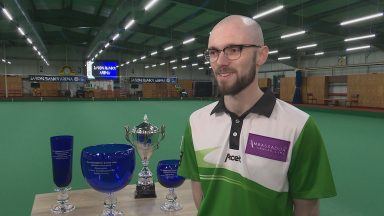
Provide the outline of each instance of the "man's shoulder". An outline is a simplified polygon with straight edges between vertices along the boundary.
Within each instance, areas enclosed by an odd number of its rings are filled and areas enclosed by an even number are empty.
[[[294,123],[295,122],[301,124],[305,124],[305,123],[308,119],[310,116],[309,114],[301,110],[293,105],[283,101],[279,99],[276,99],[276,102],[274,110],[280,118],[284,118],[288,122]]]
[[[193,112],[190,117],[190,120],[198,119],[202,118],[206,118],[210,116],[212,111],[214,108],[218,103],[218,101],[216,101],[214,102],[209,104]]]

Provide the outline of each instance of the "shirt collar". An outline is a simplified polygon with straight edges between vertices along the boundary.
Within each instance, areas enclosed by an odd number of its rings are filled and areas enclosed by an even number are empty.
[[[262,96],[248,111],[244,113],[246,115],[251,112],[252,113],[263,115],[269,118],[271,115],[275,105],[276,101],[276,99],[274,95],[270,90],[271,89],[267,89]],[[225,106],[223,97],[221,97],[218,103],[211,112],[211,114],[223,112],[230,113],[230,112]]]

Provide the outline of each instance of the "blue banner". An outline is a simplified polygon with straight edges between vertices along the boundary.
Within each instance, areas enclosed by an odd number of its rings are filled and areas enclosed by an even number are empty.
[[[175,77],[130,77],[130,83],[139,83],[137,84],[146,83],[170,83],[174,84],[177,83],[177,78]]]
[[[84,76],[53,76],[35,75],[30,75],[29,77],[29,81],[40,82],[86,82],[86,77]]]

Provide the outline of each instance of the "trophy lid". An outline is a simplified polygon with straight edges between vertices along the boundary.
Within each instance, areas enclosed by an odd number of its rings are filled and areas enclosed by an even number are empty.
[[[152,124],[148,122],[148,118],[146,114],[144,116],[144,121],[140,124],[139,125],[132,129],[132,132],[136,134],[143,134],[147,135],[151,134],[155,134],[159,133],[159,130],[157,126],[153,125]]]

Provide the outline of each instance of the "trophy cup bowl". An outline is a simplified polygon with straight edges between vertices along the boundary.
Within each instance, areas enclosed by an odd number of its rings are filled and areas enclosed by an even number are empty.
[[[157,168],[157,175],[159,183],[163,186],[167,188],[168,188],[168,193],[166,196],[166,202],[161,205],[160,209],[166,212],[170,212],[177,211],[182,209],[182,206],[176,201],[177,197],[175,191],[174,193],[174,188],[178,187],[183,184],[183,183],[185,179],[184,177],[178,175],[177,172],[179,165],[179,160],[161,160],[163,161],[159,161]]]
[[[72,167],[73,145],[73,136],[65,135],[60,136],[56,136],[50,137],[51,151],[52,165],[53,179],[55,184],[58,188],[54,190],[59,192],[57,199],[57,203],[51,207],[51,213],[58,214],[67,213],[72,211],[76,208],[73,204],[68,201],[68,191],[72,188],[68,187],[71,182],[72,178]]]
[[[132,178],[135,166],[135,152],[133,146],[125,144],[100,144],[102,145],[91,146],[84,148],[81,153],[81,167],[83,175],[90,186],[99,192],[108,193],[104,203],[104,210],[101,216],[109,216],[124,215],[121,211],[116,209],[117,200],[112,193],[125,187],[129,183]]]
[[[144,121],[136,127],[132,128],[125,126],[125,137],[127,141],[135,147],[137,152],[141,159],[143,167],[138,175],[139,176],[136,188],[135,194],[135,198],[156,198],[155,187],[153,180],[152,173],[148,166],[149,160],[153,153],[153,151],[159,148],[159,143],[164,139],[165,133],[165,126],[163,125],[159,128],[149,123],[147,115],[144,115]]]

